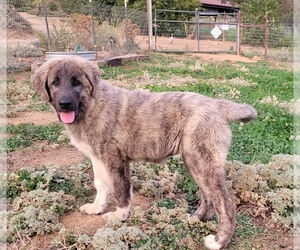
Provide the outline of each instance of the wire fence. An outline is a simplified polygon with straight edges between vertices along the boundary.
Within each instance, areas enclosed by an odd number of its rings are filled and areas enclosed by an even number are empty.
[[[274,24],[268,20],[266,20],[266,25],[261,25],[261,27],[255,27],[255,25],[249,24],[243,24],[241,30],[241,50],[243,54],[250,56],[258,56],[267,58],[272,59],[279,59],[283,61],[293,61],[293,54],[294,42],[293,35],[294,33],[293,28],[293,24]]]
[[[237,17],[236,13],[229,14],[211,12],[187,11],[161,10],[155,10],[154,24],[155,30],[155,51],[175,51],[198,52],[226,52],[237,53],[236,46],[238,27]],[[170,12],[177,15],[181,12],[183,21],[173,20],[167,20],[163,18],[164,14]]]
[[[97,51],[97,55],[103,55],[107,52],[112,53],[125,53],[142,50],[148,50],[149,46],[148,39],[147,13],[124,7],[114,7],[101,4],[94,4],[88,1],[84,4],[73,4],[69,1],[45,1],[46,5],[40,4],[36,1],[22,0],[7,0],[6,16],[7,34],[7,63],[10,70],[23,70],[31,66],[29,62],[44,55],[45,51]],[[185,12],[180,21],[176,20],[165,20],[155,13],[153,34],[155,38],[153,49],[157,51],[217,52],[238,53],[238,45],[241,45],[241,53],[248,56],[265,56],[265,47],[266,33],[264,28],[246,27],[238,26],[238,19],[233,15],[200,13],[194,11]],[[283,60],[291,60],[293,47],[293,29],[291,24],[272,25],[271,21],[268,25],[267,44],[269,58],[283,57]],[[240,44],[237,43],[240,38]]]
[[[163,52],[177,51],[188,52],[205,52],[218,53],[222,52],[238,54],[243,54],[249,56],[256,56],[274,59],[278,57],[283,60],[292,61],[293,39],[293,24],[275,24],[269,21],[266,13],[265,23],[259,24],[243,23],[240,13],[222,13],[191,11],[182,11],[182,21],[164,19],[165,13],[172,12],[173,16],[180,11],[168,10],[155,10],[154,27],[155,25],[155,50]]]

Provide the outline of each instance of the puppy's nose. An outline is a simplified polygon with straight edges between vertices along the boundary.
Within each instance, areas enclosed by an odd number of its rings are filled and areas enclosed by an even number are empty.
[[[61,108],[65,110],[70,110],[72,105],[72,98],[70,97],[63,97],[59,100],[59,104],[60,108]]]

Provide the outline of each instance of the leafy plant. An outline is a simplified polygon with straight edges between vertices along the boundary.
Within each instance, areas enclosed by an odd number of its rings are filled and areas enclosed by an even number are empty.
[[[40,175],[35,173],[33,177],[31,174],[27,169],[20,169],[16,174],[14,173],[8,174],[7,198],[14,199],[19,196],[20,196],[22,192],[26,191],[28,192],[37,189],[39,185],[45,184],[47,180]]]
[[[154,164],[148,163],[131,163],[132,175],[132,181],[134,188],[138,189],[140,193],[146,196],[155,197],[162,197],[167,194],[174,193],[177,191],[176,183],[179,177],[179,175],[177,171],[170,172],[167,165],[162,166],[158,166]]]
[[[260,216],[265,218],[269,212],[272,212],[272,217],[274,222],[283,224],[287,227],[291,226],[292,220],[293,194],[293,169],[294,161],[292,155],[276,155],[272,157],[270,162],[266,164],[260,164],[246,165],[235,161],[227,163],[226,167],[228,174],[228,185],[235,197],[236,205],[246,204],[252,204],[252,215],[255,217]]]
[[[63,225],[59,222],[59,217],[64,213],[71,210],[74,204],[75,198],[72,196],[64,194],[62,191],[58,192],[49,192],[45,190],[39,189],[31,191],[22,193],[20,197],[16,198],[13,203],[13,210],[9,212],[8,216],[7,241],[12,242],[15,236],[19,234],[30,236],[37,234],[42,234],[54,232],[59,230]]]

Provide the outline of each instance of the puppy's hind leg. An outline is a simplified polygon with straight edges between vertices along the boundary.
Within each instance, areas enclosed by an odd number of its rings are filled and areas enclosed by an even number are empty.
[[[188,154],[184,155],[184,160],[187,167],[188,167],[193,178],[198,185],[204,198],[204,202],[195,213],[195,215],[199,215],[202,219],[209,219],[215,210],[218,217],[218,230],[216,235],[209,235],[204,238],[205,244],[206,247],[211,250],[218,250],[226,246],[229,242],[234,232],[236,220],[235,219],[235,208],[234,203],[225,185],[225,172],[223,166],[212,158],[214,156],[204,156],[202,151],[201,159],[198,158],[199,154]],[[206,157],[210,160],[202,160]],[[205,209],[209,209],[206,212]]]
[[[129,166],[128,162],[124,162],[116,160],[114,160],[113,164],[111,169],[110,169],[112,177],[114,193],[115,197],[117,200],[117,208],[115,212],[109,212],[103,215],[103,219],[108,220],[118,219],[122,221],[128,220],[127,219],[129,215],[132,196],[133,196],[132,191],[130,172]]]
[[[97,192],[96,197],[93,203],[88,203],[80,207],[80,212],[88,214],[99,214],[103,212],[106,206],[107,202],[108,195],[112,192],[112,181],[110,176],[105,165],[101,160],[96,157],[92,157],[91,159],[93,167],[94,177],[94,184]]]

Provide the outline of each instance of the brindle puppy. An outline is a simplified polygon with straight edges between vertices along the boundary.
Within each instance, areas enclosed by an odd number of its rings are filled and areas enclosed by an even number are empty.
[[[205,246],[210,249],[219,249],[226,246],[234,232],[235,226],[235,208],[234,203],[225,185],[225,172],[224,167],[231,141],[231,131],[228,123],[232,121],[248,122],[257,116],[257,111],[250,106],[222,99],[215,99],[193,93],[168,92],[160,93],[151,93],[144,91],[131,91],[113,86],[100,78],[99,69],[90,62],[78,57],[71,57],[62,59],[51,60],[43,64],[36,72],[32,78],[32,83],[44,102],[48,102],[54,107],[60,121],[64,123],[72,143],[81,151],[91,158],[95,178],[94,182],[97,192],[94,202],[86,204],[80,207],[80,211],[90,214],[99,214],[103,212],[107,203],[107,196],[113,192],[118,202],[116,211],[103,214],[104,219],[109,220],[116,218],[126,220],[129,214],[132,192],[129,165],[130,161],[139,160],[158,162],[172,155],[181,154],[188,170],[199,187],[202,197],[201,204],[195,213],[201,220],[208,220],[216,213],[218,217],[219,225],[217,234],[205,237]]]

